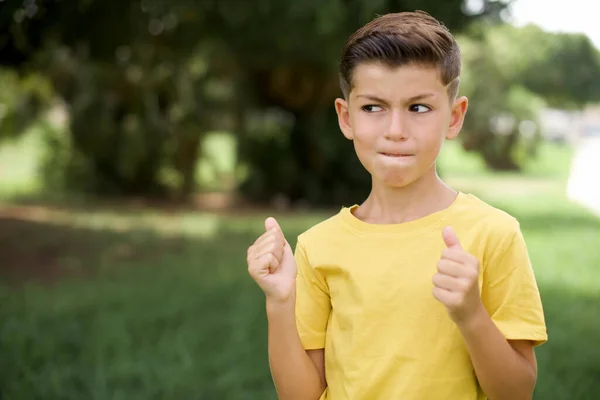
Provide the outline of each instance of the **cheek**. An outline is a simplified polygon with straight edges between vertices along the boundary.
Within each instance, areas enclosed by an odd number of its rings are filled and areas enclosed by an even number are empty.
[[[429,153],[435,153],[439,152],[443,143],[444,137],[444,133],[439,131],[434,131],[426,138],[424,138],[422,145],[422,149]]]
[[[380,129],[377,123],[372,118],[370,119],[366,116],[362,116],[357,118],[353,118],[351,121],[353,132],[353,139],[355,143],[355,147],[363,150],[367,150],[372,147],[377,140]]]
[[[356,155],[361,163],[368,171],[372,172],[373,158],[373,143],[372,136],[361,133],[363,134],[354,135],[353,143]]]
[[[431,153],[437,153],[441,148],[447,131],[444,128],[444,124],[439,121],[431,120],[433,121],[423,121],[418,125],[413,127],[418,134],[414,136],[418,144],[419,150],[420,152]]]
[[[360,162],[368,172],[373,173],[374,163],[374,150],[378,135],[378,131],[377,127],[369,121],[366,121],[365,118],[353,118],[351,121],[353,133],[353,144],[355,151],[355,153]]]

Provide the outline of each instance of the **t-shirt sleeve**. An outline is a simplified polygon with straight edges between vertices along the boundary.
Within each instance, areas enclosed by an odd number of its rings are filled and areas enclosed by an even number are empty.
[[[543,309],[540,295],[525,241],[519,226],[517,222],[516,227],[506,239],[498,252],[493,255],[483,272],[482,301],[495,324],[508,340],[532,340],[537,347],[547,341],[547,333]]]
[[[295,257],[298,268],[296,287],[296,318],[299,335],[305,349],[320,349],[325,347],[326,330],[331,310],[331,303],[328,288],[325,280],[321,274],[313,268],[308,259],[305,247],[298,241],[295,252]]]

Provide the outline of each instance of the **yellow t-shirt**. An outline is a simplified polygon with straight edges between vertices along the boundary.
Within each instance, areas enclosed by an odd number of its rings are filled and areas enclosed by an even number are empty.
[[[478,258],[481,266],[480,289],[483,303],[493,320],[507,339],[530,339],[538,345],[547,341],[547,336],[541,300],[525,243],[516,219],[469,194],[460,193],[454,203],[448,208],[411,222],[385,225],[364,223],[351,213],[357,206],[342,208],[338,214],[316,225],[299,236],[295,254],[298,266],[296,314],[299,333],[305,349],[325,349],[325,368],[328,387],[320,399],[335,400],[362,400],[395,399],[410,400],[485,399],[476,379],[468,353],[458,329],[450,319],[444,306],[434,298],[432,278],[445,245],[442,236],[442,227],[449,225],[453,227],[464,249]]]

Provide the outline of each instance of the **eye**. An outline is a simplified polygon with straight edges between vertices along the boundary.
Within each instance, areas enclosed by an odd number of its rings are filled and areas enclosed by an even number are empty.
[[[373,105],[366,105],[361,107],[362,110],[368,113],[378,112],[383,110],[383,108],[379,106]]]
[[[427,106],[420,104],[413,104],[415,105],[411,105],[410,108],[409,108],[411,112],[420,113],[424,113],[432,110]]]

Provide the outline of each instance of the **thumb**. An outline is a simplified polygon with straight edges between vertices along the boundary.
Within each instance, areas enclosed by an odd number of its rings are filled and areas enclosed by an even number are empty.
[[[267,231],[272,230],[276,230],[284,241],[287,242],[284,235],[282,230],[276,219],[272,217],[268,217],[265,221],[265,228]]]
[[[448,226],[446,226],[443,230],[442,234],[445,243],[448,248],[457,248],[461,249],[462,247],[458,238],[452,227]]]
[[[276,220],[276,219],[272,217],[268,217],[265,221],[265,228],[267,231],[272,229],[276,229],[280,234],[285,244],[284,251],[291,251],[291,249],[280,226]]]
[[[281,231],[281,229],[278,223],[275,218],[271,217],[268,217],[265,221],[265,229],[267,230],[276,229],[280,231]]]

